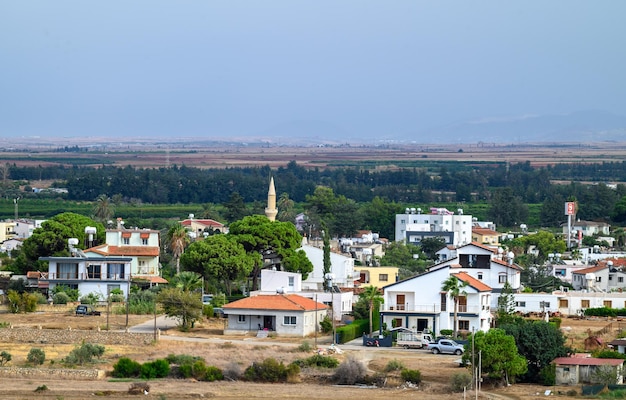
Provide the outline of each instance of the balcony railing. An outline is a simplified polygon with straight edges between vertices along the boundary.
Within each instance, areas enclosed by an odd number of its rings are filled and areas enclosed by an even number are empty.
[[[399,311],[419,313],[438,313],[442,312],[440,304],[433,304],[429,305],[419,304],[410,304],[381,304],[381,308],[380,311]],[[459,305],[457,309],[458,313],[466,313],[477,314],[486,308],[488,310],[489,306],[482,306],[478,305],[474,306],[463,305]],[[448,306],[447,311],[453,314],[454,310],[454,306]]]
[[[48,276],[42,274],[41,280],[77,280],[81,281],[96,280],[106,280],[123,281],[127,281],[129,277],[128,274],[111,274],[103,273],[99,274],[93,273],[57,273],[53,272],[46,275]]]

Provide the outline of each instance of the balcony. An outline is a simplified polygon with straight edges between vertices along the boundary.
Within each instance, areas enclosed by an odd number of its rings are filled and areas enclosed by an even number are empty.
[[[419,313],[438,313],[442,312],[441,305],[437,304],[426,305],[422,304],[381,304],[380,311],[391,311]],[[489,309],[490,307],[478,305],[474,306],[462,305],[458,305],[458,313],[463,313],[478,314],[485,308]],[[453,306],[449,306],[447,311],[448,311],[452,314],[454,310]]]
[[[58,280],[63,281],[100,281],[104,280],[109,281],[128,281],[128,274],[113,274],[77,273],[58,273],[52,272],[47,274],[43,274],[40,280],[49,281],[54,281]]]

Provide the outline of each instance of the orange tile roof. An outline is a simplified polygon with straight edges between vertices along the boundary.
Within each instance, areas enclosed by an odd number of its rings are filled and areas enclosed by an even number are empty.
[[[509,265],[510,264],[506,261],[497,259],[493,259],[490,261],[500,265],[509,267],[513,269],[519,270],[523,269],[520,266],[514,263]]]
[[[498,232],[491,229],[485,228],[472,228],[472,232],[477,234],[484,235],[501,235]]]
[[[160,251],[159,247],[155,246],[111,246],[106,244],[87,249],[86,252],[92,252],[103,255],[116,256],[150,256],[154,257],[159,255]]]
[[[574,271],[572,271],[572,274],[581,274],[592,273],[608,268],[607,265],[598,265],[592,267],[578,270]]]
[[[235,309],[277,310],[286,311],[310,311],[327,309],[328,306],[305,297],[293,294],[289,294],[285,295],[261,295],[249,297],[229,303],[224,305],[222,308]]]
[[[475,278],[464,272],[460,272],[452,275],[464,282],[466,282],[472,287],[480,292],[491,291],[492,289],[491,287],[485,284],[479,280]]]

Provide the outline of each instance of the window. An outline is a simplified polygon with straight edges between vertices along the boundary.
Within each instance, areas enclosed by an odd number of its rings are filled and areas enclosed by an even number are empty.
[[[483,275],[482,273],[478,273],[477,278],[477,279],[481,280],[483,279]]]
[[[440,297],[441,305],[441,311],[446,311],[447,307],[446,308],[447,298],[447,294],[445,293],[441,293],[441,299]]]
[[[458,329],[461,330],[468,330],[469,332],[469,320],[459,320],[458,323]]]
[[[130,239],[128,238],[123,238],[123,244],[125,245],[129,245],[130,243]]]
[[[99,279],[101,276],[101,266],[99,265],[88,265],[87,269],[88,279]]]
[[[566,274],[566,270],[564,269],[556,269],[555,274],[561,276],[565,276]]]
[[[549,308],[550,306],[550,302],[542,301],[540,303],[540,307],[545,308]]]
[[[515,303],[516,305],[516,307],[526,307],[526,302],[524,301],[519,301]]]
[[[601,277],[599,276],[596,277],[596,282],[601,282]]]
[[[78,263],[59,263],[57,267],[58,269],[58,278],[63,279],[78,279]]]
[[[107,278],[110,279],[123,279],[124,277],[124,268],[123,264],[108,264],[107,267]]]
[[[146,238],[142,239],[142,245],[148,245],[148,240],[149,239]]]
[[[379,281],[383,282],[387,282],[388,280],[388,274],[379,274]]]
[[[246,315],[238,315],[238,323],[245,323],[246,321]]]
[[[288,279],[288,285],[289,287],[293,287],[295,284],[295,277],[291,276],[289,276]]]
[[[584,308],[589,308],[590,306],[590,300],[581,300],[581,307]]]
[[[284,319],[283,324],[286,325],[296,325],[296,316],[284,316]]]
[[[568,300],[566,299],[560,299],[559,302],[559,306],[560,308],[564,308],[568,307]]]
[[[619,283],[623,283],[624,279],[623,277],[618,277],[618,281]]]
[[[401,219],[400,223],[403,224],[405,224],[405,220],[403,219]]]
[[[506,283],[507,281],[507,275],[503,274],[501,275],[499,275],[499,283]]]
[[[612,301],[610,300],[604,300],[603,303],[604,307],[608,308],[612,308]]]

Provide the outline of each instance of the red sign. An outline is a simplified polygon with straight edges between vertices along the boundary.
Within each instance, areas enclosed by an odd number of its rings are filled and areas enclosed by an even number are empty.
[[[565,205],[565,215],[575,215],[576,211],[576,203],[574,202],[566,202]]]

